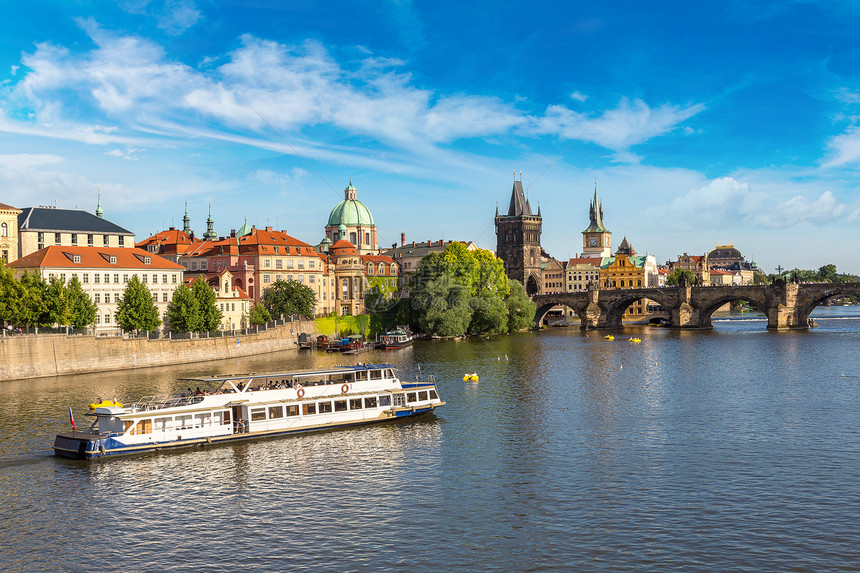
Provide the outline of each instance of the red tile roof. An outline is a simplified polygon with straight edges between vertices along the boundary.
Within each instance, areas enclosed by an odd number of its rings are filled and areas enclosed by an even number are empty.
[[[68,246],[58,246],[54,245],[46,247],[10,263],[8,267],[25,269],[42,268],[83,268],[148,269],[171,270],[185,270],[183,267],[139,248]],[[74,262],[74,255],[80,256],[80,262]],[[116,263],[110,263],[110,257],[115,257]],[[148,259],[149,263],[144,262]]]

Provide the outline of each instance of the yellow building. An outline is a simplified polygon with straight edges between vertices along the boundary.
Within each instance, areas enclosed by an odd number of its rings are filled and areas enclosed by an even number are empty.
[[[18,217],[23,211],[17,208],[1,203],[0,204],[0,258],[5,264],[18,258]]]
[[[614,257],[603,258],[600,270],[600,283],[602,289],[624,289],[647,288],[649,283],[646,271],[647,257],[637,256],[635,251],[625,237]],[[623,319],[633,319],[647,315],[649,300],[641,299],[633,303],[625,312]]]

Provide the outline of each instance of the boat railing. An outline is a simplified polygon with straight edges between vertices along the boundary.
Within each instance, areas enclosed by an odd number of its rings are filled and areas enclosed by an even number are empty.
[[[180,396],[145,396],[128,404],[127,407],[135,412],[142,411],[157,410],[190,405],[198,403],[202,401],[204,397],[203,395]]]
[[[429,385],[436,385],[436,380],[435,375],[430,374],[426,375],[419,372],[416,377],[416,382],[420,384]]]

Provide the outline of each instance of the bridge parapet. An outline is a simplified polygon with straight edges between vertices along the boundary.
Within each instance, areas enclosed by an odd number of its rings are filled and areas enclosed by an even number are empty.
[[[658,302],[670,315],[670,326],[678,328],[711,328],[711,315],[724,304],[734,301],[746,301],[767,317],[767,329],[801,329],[809,327],[809,315],[815,307],[832,296],[847,295],[860,296],[860,283],[788,283],[778,280],[769,285],[729,286],[683,286],[659,288],[619,289],[593,289],[583,292],[537,295],[533,297],[538,307],[535,320],[538,325],[546,313],[554,306],[563,305],[572,309],[580,319],[580,327],[585,329],[622,327],[621,319],[628,306],[637,300],[645,298]]]

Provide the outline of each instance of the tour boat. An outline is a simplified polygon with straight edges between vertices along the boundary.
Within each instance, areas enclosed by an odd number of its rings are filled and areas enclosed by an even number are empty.
[[[420,376],[413,382],[401,382],[393,365],[385,364],[366,364],[326,369],[182,379],[190,387],[185,395],[176,396],[146,397],[136,401],[106,405],[98,404],[90,415],[96,418],[86,431],[76,431],[71,410],[72,431],[56,435],[53,448],[57,456],[86,459],[191,446],[205,446],[233,441],[387,421],[430,413],[446,403],[439,398],[434,376]]]
[[[387,332],[380,336],[377,346],[378,348],[391,349],[399,349],[411,345],[413,341],[413,336],[412,332],[405,328],[398,328],[398,329]]]

